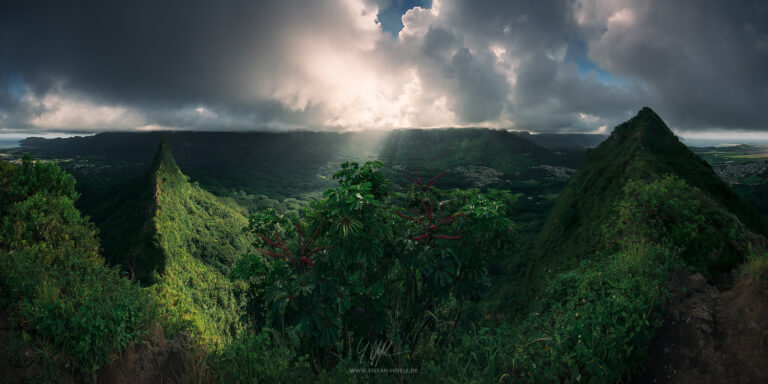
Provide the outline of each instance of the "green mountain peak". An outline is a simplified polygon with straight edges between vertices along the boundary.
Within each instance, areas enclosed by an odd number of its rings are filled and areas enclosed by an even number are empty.
[[[748,227],[757,232],[762,232],[760,221],[753,208],[732,191],[715,173],[709,164],[695,154],[677,138],[660,117],[650,108],[644,107],[632,118],[616,127],[609,137],[597,147],[591,150],[569,183],[559,196],[536,242],[535,256],[549,263],[559,263],[570,265],[598,251],[601,246],[601,224],[608,223],[616,213],[616,204],[623,196],[625,186],[631,181],[649,183],[670,175],[680,178],[690,185],[699,189],[736,216]]]
[[[188,180],[178,167],[167,143],[163,139],[145,176],[126,183],[113,196],[96,207],[91,214],[100,230],[105,257],[112,264],[122,266],[126,272],[154,290],[166,317],[181,329],[190,321],[194,332],[204,340],[218,344],[230,335],[231,326],[239,316],[235,306],[232,284],[226,276],[238,258],[249,249],[250,241],[240,230],[248,224],[242,208],[228,204]]]
[[[662,119],[650,107],[643,107],[636,116],[624,123],[616,127],[608,139],[610,141],[615,141],[622,144],[627,143],[639,145],[643,150],[660,151],[665,152],[670,151],[681,150],[680,146],[684,146],[677,138]]]
[[[179,168],[175,161],[171,151],[165,139],[161,139],[161,140],[153,160],[149,168],[149,172],[151,176],[165,175],[166,177],[186,179]]]

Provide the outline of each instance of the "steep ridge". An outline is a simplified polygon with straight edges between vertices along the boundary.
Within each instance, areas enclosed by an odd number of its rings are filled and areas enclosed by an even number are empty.
[[[725,307],[719,304],[741,297],[739,291],[721,296],[707,281],[727,281],[730,272],[746,260],[757,266],[740,269],[758,271],[765,277],[765,239],[757,233],[762,230],[753,209],[732,192],[707,164],[684,146],[652,110],[644,107],[635,117],[617,127],[606,141],[588,153],[587,158],[558,198],[527,263],[524,277],[507,280],[504,300],[516,304],[514,316],[522,312],[517,330],[521,334],[514,360],[521,362],[518,367],[536,382],[588,381],[593,382],[633,382],[645,372],[652,382],[667,382],[676,371],[687,369],[689,382],[709,377],[706,370],[698,369],[712,362],[721,363],[727,360],[725,355],[708,353],[719,348],[736,351],[730,362],[735,367],[748,367],[755,362],[749,357],[752,346],[739,350],[736,346],[744,341],[740,335],[716,333],[724,329],[743,329],[750,324],[745,318],[759,322],[759,331],[764,330],[764,301],[734,300]],[[673,278],[682,274],[694,273],[697,284],[678,290]],[[708,348],[697,354],[703,338],[699,330],[705,335],[716,330]],[[740,314],[754,310],[761,311],[746,317]],[[692,365],[678,363],[696,358]],[[766,345],[762,336],[754,344]],[[754,339],[755,333],[741,332]],[[690,326],[696,320],[700,328]]]
[[[189,329],[203,340],[218,344],[231,333],[239,315],[238,304],[234,298],[232,284],[226,277],[234,263],[249,248],[249,242],[241,230],[247,224],[247,220],[238,208],[226,204],[197,185],[189,182],[176,164],[167,143],[163,140],[145,176],[118,189],[112,197],[100,204],[90,213],[100,230],[105,257],[111,264],[120,265],[128,274],[150,287],[161,304],[161,316],[165,330],[172,334],[181,329]]]
[[[543,262],[548,265],[555,263],[568,266],[600,249],[602,228],[616,212],[615,204],[622,195],[624,187],[631,181],[651,182],[667,175],[679,177],[692,186],[698,188],[727,210],[736,215],[747,228],[759,233],[764,232],[758,216],[752,207],[737,195],[716,175],[711,166],[680,142],[659,116],[646,106],[635,117],[616,127],[610,136],[596,148],[588,152],[587,157],[558,198],[537,240],[535,251],[537,262]]]

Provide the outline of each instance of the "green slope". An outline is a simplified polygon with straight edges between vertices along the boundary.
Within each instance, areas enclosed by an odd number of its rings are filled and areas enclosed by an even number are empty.
[[[547,173],[530,167],[544,165],[574,167],[581,161],[581,154],[555,151],[537,146],[532,142],[507,131],[497,130],[462,128],[463,129],[397,130],[387,135],[379,157],[388,165],[390,177],[395,181],[403,178],[398,176],[399,170],[417,168],[426,174],[435,174],[445,171],[449,172],[441,180],[444,186],[459,187],[469,187],[474,186],[460,168],[470,167],[491,169],[499,172],[499,181],[488,184],[493,187],[516,190],[520,188],[514,183],[539,177],[536,172]]]
[[[511,269],[496,294],[516,319],[511,345],[517,346],[499,354],[514,355],[512,375],[525,382],[575,382],[581,379],[590,382],[634,382],[644,370],[648,361],[647,349],[662,324],[662,315],[668,293],[667,282],[678,270],[695,271],[713,279],[731,270],[766,241],[757,234],[761,229],[753,209],[736,195],[716,176],[711,167],[680,142],[661,119],[650,108],[643,108],[635,117],[615,128],[610,137],[590,152],[556,202],[524,265],[522,272]]]
[[[143,177],[124,186],[90,213],[100,229],[105,256],[110,263],[122,266],[128,274],[151,286],[161,305],[167,333],[187,329],[197,334],[205,341],[217,345],[230,335],[238,320],[240,307],[234,297],[232,283],[225,277],[234,263],[249,248],[249,242],[240,230],[247,225],[247,220],[238,208],[226,204],[197,185],[189,182],[176,164],[166,142],[162,141],[147,174]]]
[[[624,187],[629,181],[636,180],[651,182],[670,174],[677,176],[691,185],[700,189],[723,207],[737,216],[746,226],[756,232],[763,232],[760,221],[753,208],[732,191],[714,172],[710,165],[682,144],[657,114],[646,106],[632,119],[616,127],[610,136],[596,148],[588,152],[587,157],[558,198],[538,238],[535,253],[541,260],[569,264],[599,250],[601,243],[601,226],[609,221],[616,211],[615,203],[622,197]]]

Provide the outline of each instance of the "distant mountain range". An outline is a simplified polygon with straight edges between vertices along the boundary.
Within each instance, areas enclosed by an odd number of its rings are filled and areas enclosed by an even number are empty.
[[[517,131],[513,133],[525,139],[529,140],[542,147],[552,149],[592,148],[598,145],[609,136],[602,134],[582,134],[560,133],[531,133],[527,131]]]
[[[433,129],[343,133],[314,132],[265,133],[197,132],[102,133],[92,136],[61,139],[28,138],[22,142],[19,152],[27,152],[42,158],[71,159],[74,163],[62,163],[65,168],[76,176],[86,206],[92,195],[109,194],[109,188],[119,184],[126,177],[140,176],[149,164],[158,142],[164,138],[174,153],[179,166],[195,181],[218,195],[231,195],[240,191],[255,195],[261,194],[280,200],[290,197],[303,198],[307,193],[320,191],[334,184],[330,177],[343,161],[383,160],[390,178],[396,182],[405,181],[399,174],[405,169],[411,171],[416,168],[427,173],[447,171],[447,175],[441,181],[444,187],[493,187],[524,191],[533,187],[530,181],[564,173],[535,167],[542,165],[575,169],[584,157],[584,149],[555,150],[542,147],[520,135],[498,130],[478,129]]]

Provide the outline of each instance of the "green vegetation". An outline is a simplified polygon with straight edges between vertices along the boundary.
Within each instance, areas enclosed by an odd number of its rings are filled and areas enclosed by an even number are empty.
[[[108,363],[112,354],[121,350],[131,341],[139,341],[155,316],[156,304],[144,290],[118,275],[117,271],[105,266],[99,254],[99,245],[93,225],[86,221],[73,206],[78,196],[74,189],[75,180],[54,164],[34,162],[26,157],[20,167],[15,167],[5,163],[0,163],[0,266],[0,304],[9,309],[8,314],[26,343],[38,352],[33,355],[39,376],[35,380],[50,382],[59,381],[84,380],[100,367]]]
[[[216,373],[219,382],[226,383],[247,383],[251,382],[266,383],[281,383],[306,382],[313,374],[307,356],[298,356],[296,351],[295,344],[291,344],[291,340],[281,336],[268,328],[257,333],[250,331],[241,332],[235,340],[225,346],[223,350],[213,362],[213,369]]]
[[[452,337],[448,329],[438,329],[438,324],[449,322],[456,328],[466,305],[479,299],[487,283],[485,266],[488,261],[501,255],[512,239],[511,224],[505,217],[504,204],[495,197],[504,197],[504,193],[496,192],[494,198],[475,191],[439,191],[432,186],[439,176],[427,181],[415,176],[414,183],[405,194],[397,194],[389,189],[390,182],[380,172],[381,162],[367,162],[363,166],[346,162],[334,177],[340,180],[338,186],[325,192],[325,199],[314,202],[302,217],[287,217],[265,212],[252,216],[249,230],[259,236],[256,245],[262,254],[248,256],[239,263],[233,275],[249,282],[249,313],[252,325],[260,329],[273,329],[287,339],[300,340],[295,346],[300,353],[312,356],[312,363],[320,368],[332,368],[339,362],[335,356],[354,356],[365,343],[388,342],[397,356],[387,359],[386,366],[393,368],[417,367],[427,357],[432,357],[436,346],[449,342]]]
[[[768,227],[768,162],[766,156],[768,152],[768,145],[732,145],[730,146],[698,148],[694,148],[694,151],[712,165],[720,177],[729,184],[734,191],[751,203],[762,217],[764,227]]]
[[[691,258],[690,247],[698,242],[710,243],[711,239],[702,239],[703,220],[711,225],[729,225],[718,220],[735,217],[696,188],[676,177],[668,176],[648,184],[630,183],[624,189],[623,196],[618,203],[620,214],[613,217],[603,228],[601,252],[571,270],[550,276],[540,298],[531,306],[532,310],[522,321],[481,330],[463,337],[462,343],[451,348],[444,359],[438,359],[427,364],[427,374],[439,379],[441,373],[460,382],[543,382],[574,381],[617,382],[630,381],[643,371],[646,361],[646,349],[660,324],[660,318],[666,295],[666,283],[671,273],[683,267],[704,272],[722,265],[722,258]],[[748,233],[739,224],[733,230],[720,236],[721,241],[743,249],[749,247]],[[746,270],[759,274],[764,272],[764,257],[753,256]]]
[[[768,250],[757,248],[751,248],[747,254],[745,263],[738,268],[738,274],[747,276],[755,282],[754,286],[759,287],[763,287],[766,281],[768,281]]]
[[[639,181],[631,181],[624,187],[625,195],[624,200],[617,206],[619,221],[607,230],[609,236],[617,241],[627,238],[636,237],[654,239],[664,239],[663,245],[676,251],[685,263],[706,275],[715,276],[733,269],[747,255],[749,242],[747,231],[735,215],[723,209],[721,205],[696,187],[692,187],[676,176],[668,175],[650,184]]]
[[[680,178],[709,196],[733,214],[751,230],[762,233],[762,223],[752,207],[733,192],[714,172],[710,166],[679,141],[660,118],[650,108],[644,108],[632,119],[618,126],[607,140],[591,151],[569,184],[561,193],[537,241],[535,256],[545,268],[563,269],[576,264],[599,250],[602,226],[615,214],[625,185],[631,181],[638,183],[648,183],[670,174]]]
[[[442,357],[426,364],[424,376],[437,380],[448,376],[456,382],[569,382],[586,381],[611,383],[629,381],[644,369],[646,361],[645,349],[658,328],[667,274],[672,258],[667,250],[645,243],[628,243],[626,248],[599,261],[584,263],[576,269],[552,277],[541,299],[541,311],[532,313],[518,323],[504,323],[495,327],[481,329],[463,336],[461,343],[448,349]]]
[[[560,191],[576,154],[550,151],[502,131],[465,130],[397,131],[369,143],[350,133],[342,145],[330,139],[319,144],[331,146],[358,145],[340,152],[355,160],[378,156],[387,161],[344,162],[335,173],[327,164],[336,158],[305,144],[315,134],[263,135],[265,154],[253,155],[276,169],[251,169],[241,157],[242,166],[217,175],[214,164],[193,183],[179,169],[166,142],[162,142],[146,172],[96,202],[85,204],[101,231],[105,257],[115,270],[103,265],[94,229],[75,208],[74,180],[54,164],[25,162],[19,167],[1,163],[0,288],[22,343],[39,346],[50,379],[60,369],[71,375],[63,381],[86,378],[130,342],[140,340],[151,321],[160,321],[167,335],[186,330],[202,348],[196,349],[194,376],[230,383],[249,382],[626,382],[635,380],[647,366],[647,349],[661,325],[671,275],[683,269],[713,279],[736,268],[760,282],[768,273],[762,224],[752,208],[722,182],[707,163],[683,146],[655,113],[645,107],[637,116],[618,127],[604,143],[591,151],[566,188]],[[287,143],[299,149],[295,162],[285,157]],[[234,150],[223,156],[230,165],[242,152]],[[198,182],[226,195],[222,199],[204,190]],[[312,161],[322,165],[295,169],[291,166]],[[242,181],[257,174],[269,176],[256,181]],[[279,183],[258,191],[257,183]]]
[[[189,330],[205,345],[220,347],[239,328],[240,306],[235,297],[237,287],[226,277],[234,264],[249,248],[249,239],[241,230],[248,224],[239,207],[228,205],[193,183],[189,183],[176,164],[166,143],[162,141],[147,174],[142,178],[128,184],[117,194],[94,209],[94,219],[101,230],[107,260],[122,267],[130,276],[134,276],[149,287],[160,304],[160,318],[166,333],[173,334],[181,330]]]
[[[695,152],[711,164],[716,165],[725,163],[740,162],[750,162],[756,160],[765,160],[768,156],[768,146],[764,145],[729,145],[720,147],[712,147],[694,148]]]
[[[478,181],[491,181],[483,187],[511,189],[514,193],[545,194],[563,187],[565,182],[552,177],[546,170],[531,167],[541,165],[576,168],[583,158],[584,150],[576,149],[555,151],[537,146],[527,139],[506,131],[481,129],[433,129],[342,133],[316,132],[267,133],[263,132],[236,133],[190,132],[107,133],[92,136],[48,140],[31,138],[23,141],[22,148],[9,153],[28,152],[42,158],[54,160],[77,178],[79,191],[84,195],[78,206],[89,215],[92,207],[122,188],[127,178],[142,176],[152,160],[158,142],[165,137],[179,165],[190,178],[215,195],[234,198],[238,204],[251,210],[274,208],[292,198],[302,202],[321,197],[322,191],[334,186],[332,175],[340,163],[350,161],[380,160],[388,165],[384,171],[398,186],[407,184],[400,175],[403,169],[418,168],[426,174],[449,171],[440,184],[449,188],[478,187]],[[502,173],[488,180],[482,180],[483,170]],[[522,183],[523,180],[535,180],[534,185]]]

